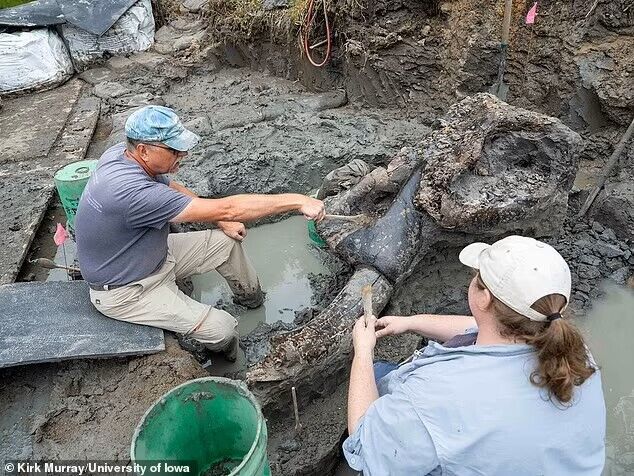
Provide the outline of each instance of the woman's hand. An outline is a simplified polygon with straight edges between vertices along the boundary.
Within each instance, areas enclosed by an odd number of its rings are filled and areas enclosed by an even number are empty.
[[[218,227],[220,229],[228,236],[241,242],[246,236],[247,232],[246,228],[244,224],[240,222],[223,221],[219,221],[215,223]]]
[[[378,338],[390,335],[398,335],[410,331],[410,318],[405,316],[384,316],[376,321],[376,327],[381,329],[376,331],[376,337]]]
[[[373,350],[375,346],[376,342],[375,325],[377,321],[374,316],[369,317],[367,321],[367,328],[366,325],[364,316],[361,316],[354,325],[352,333],[354,351],[356,356],[372,356]]]

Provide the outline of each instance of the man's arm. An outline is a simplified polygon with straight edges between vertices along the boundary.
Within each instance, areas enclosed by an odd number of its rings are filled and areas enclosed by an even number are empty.
[[[324,206],[322,201],[299,194],[289,194],[270,195],[250,194],[235,195],[219,199],[207,199],[195,197],[182,211],[170,221],[175,222],[189,222],[252,221],[267,216],[293,211],[299,211],[310,219],[322,220],[324,213]]]
[[[440,342],[445,342],[457,335],[462,334],[469,328],[477,327],[475,318],[471,316],[449,315],[441,315],[422,314],[410,316],[384,316],[377,321],[377,328],[381,328],[377,332],[377,337],[381,337],[389,335],[397,335],[406,332],[413,332]]]
[[[193,192],[183,185],[173,180],[170,180],[169,185],[169,187],[185,195],[192,197],[197,197],[197,195]]]
[[[216,221],[215,223],[226,235],[239,241],[241,241],[247,236],[247,231],[244,225],[240,222],[226,221]],[[183,185],[173,180],[170,180],[169,187],[187,196],[197,198],[198,196],[192,191]]]

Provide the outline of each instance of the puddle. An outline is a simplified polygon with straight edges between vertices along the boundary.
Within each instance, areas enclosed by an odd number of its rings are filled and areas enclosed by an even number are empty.
[[[602,476],[617,476],[634,474],[634,373],[631,366],[634,361],[634,292],[625,288],[615,288],[609,290],[605,299],[597,303],[587,317],[581,317],[577,323],[586,336],[595,359],[601,368],[607,413],[606,466]]]
[[[321,260],[311,243],[307,233],[306,220],[302,217],[292,217],[276,223],[250,228],[244,242],[244,246],[258,274],[262,287],[266,294],[264,305],[236,316],[239,321],[238,329],[241,335],[249,333],[261,322],[271,323],[280,320],[290,323],[295,317],[294,311],[310,306],[313,290],[308,278],[309,273],[326,275],[332,273]],[[216,305],[219,300],[231,303],[232,293],[224,280],[216,271],[192,277],[194,287],[193,298],[207,304]]]

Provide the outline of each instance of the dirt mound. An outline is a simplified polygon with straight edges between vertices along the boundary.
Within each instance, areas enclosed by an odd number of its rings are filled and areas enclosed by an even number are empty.
[[[80,459],[127,460],[135,426],[148,408],[163,394],[183,382],[208,375],[189,353],[181,349],[173,338],[166,336],[166,351],[154,355],[120,359],[71,361],[57,364],[43,364],[4,370],[1,377],[4,384],[0,392],[0,406],[3,416],[0,426],[3,441],[9,445],[2,450],[7,458],[76,460]]]

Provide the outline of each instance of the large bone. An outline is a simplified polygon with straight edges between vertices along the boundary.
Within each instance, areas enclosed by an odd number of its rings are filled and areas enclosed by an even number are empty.
[[[375,267],[394,284],[405,277],[415,256],[419,253],[419,248],[425,243],[429,243],[428,235],[438,228],[434,223],[415,209],[413,198],[420,184],[421,171],[417,170],[409,179],[385,214],[381,217],[370,227],[360,229],[348,235],[336,245],[335,251],[353,265],[366,265]],[[426,237],[420,236],[424,229]]]
[[[510,234],[525,234],[538,237],[556,233],[567,209],[567,199],[576,171],[580,137],[557,119],[506,104],[489,94],[478,94],[452,106],[446,116],[435,125],[435,130],[421,141],[419,155],[426,163],[404,185],[386,212],[370,226],[363,228],[332,222],[318,225],[318,231],[336,253],[352,264],[372,266],[397,285],[432,247],[443,242],[459,246],[475,240],[491,240]],[[378,194],[366,188],[377,182],[371,178],[372,172],[353,189],[328,199],[343,209],[361,206],[370,211],[373,203],[366,203]],[[399,164],[398,155],[386,170],[387,177],[394,177],[392,163]],[[417,160],[403,161],[401,156],[401,166],[414,164]],[[383,207],[384,202],[376,202],[375,208]]]
[[[332,391],[348,377],[351,346],[351,330],[355,321],[363,312],[363,307],[361,290],[366,285],[372,285],[374,314],[378,315],[390,299],[392,292],[392,285],[375,270],[367,268],[358,268],[348,283],[327,308],[307,324],[292,331],[271,337],[271,350],[265,359],[248,369],[246,379],[250,388],[258,398],[268,415],[291,408],[291,387],[296,386],[300,408],[319,395],[323,395]]]

